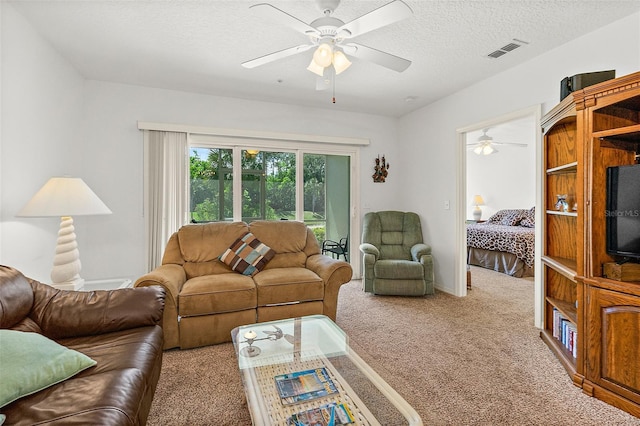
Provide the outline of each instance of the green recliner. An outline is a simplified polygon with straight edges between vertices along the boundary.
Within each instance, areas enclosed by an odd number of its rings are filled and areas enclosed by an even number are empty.
[[[423,238],[420,219],[417,213],[393,211],[367,212],[364,217],[362,240],[360,250],[363,254],[363,264],[364,268],[363,281],[364,291],[382,295],[423,296],[427,294],[434,294],[434,272],[430,246],[423,243]]]

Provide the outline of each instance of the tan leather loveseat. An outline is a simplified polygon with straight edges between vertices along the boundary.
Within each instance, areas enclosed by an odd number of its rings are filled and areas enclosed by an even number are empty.
[[[157,285],[165,287],[167,294],[163,322],[166,349],[177,347],[188,348],[231,341],[230,331],[240,325],[314,314],[323,314],[335,320],[339,287],[351,279],[353,270],[348,263],[320,254],[320,247],[312,231],[303,223],[295,221],[256,221],[249,224],[242,222],[222,222],[185,225],[170,238],[163,256],[162,265],[137,280],[134,287]],[[275,255],[261,271],[251,277],[235,271],[218,259],[233,242],[249,232],[275,251]]]
[[[11,395],[0,410],[1,414],[6,416],[5,425],[142,425],[146,423],[161,369],[163,350],[163,333],[160,325],[165,293],[161,287],[88,292],[60,290],[27,278],[14,268],[0,266],[0,328],[5,339],[0,339],[0,352],[13,359],[0,359],[0,370],[16,363],[11,370],[17,372],[8,380],[8,370],[3,373],[6,383],[0,382],[0,395]],[[59,374],[62,365],[72,365],[64,359],[59,350],[79,352],[96,363],[64,380]],[[9,333],[38,339],[41,351],[32,350],[22,355],[8,356],[5,351],[13,352],[17,346],[8,343]],[[46,366],[32,360],[34,352],[43,352],[42,361]],[[26,365],[20,365],[19,359],[25,360]],[[44,376],[49,376],[46,383],[42,383]],[[25,352],[27,346],[19,345]]]

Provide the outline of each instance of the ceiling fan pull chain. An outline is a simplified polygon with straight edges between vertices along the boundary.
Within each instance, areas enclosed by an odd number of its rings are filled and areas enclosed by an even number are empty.
[[[334,104],[336,103],[335,92],[335,83],[336,79],[335,74],[334,72],[333,80],[333,84],[332,103]]]

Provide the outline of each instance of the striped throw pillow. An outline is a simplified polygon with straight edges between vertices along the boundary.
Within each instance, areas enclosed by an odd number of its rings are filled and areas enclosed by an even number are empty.
[[[262,270],[266,265],[275,255],[275,251],[256,238],[252,233],[248,232],[242,237],[238,239],[218,258],[224,263],[231,267],[231,269],[244,275],[252,276]]]

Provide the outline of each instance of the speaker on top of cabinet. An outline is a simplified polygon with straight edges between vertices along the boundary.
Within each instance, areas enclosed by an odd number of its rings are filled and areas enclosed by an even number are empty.
[[[561,82],[561,94],[560,99],[561,101],[574,91],[579,90],[592,85],[615,78],[615,70],[607,70],[609,71],[604,71],[578,74],[570,77],[565,77]]]

